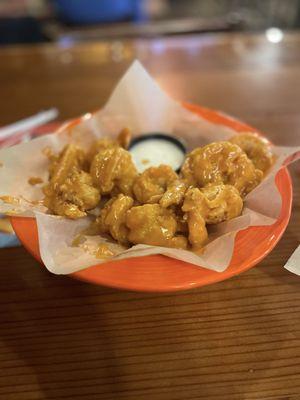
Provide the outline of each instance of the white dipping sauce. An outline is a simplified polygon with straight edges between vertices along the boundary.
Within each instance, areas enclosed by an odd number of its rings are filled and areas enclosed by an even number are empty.
[[[185,155],[184,151],[178,146],[174,143],[166,139],[151,138],[147,138],[138,142],[132,146],[129,150],[131,154],[138,171],[141,172],[152,166],[158,166],[164,164],[171,166],[175,171],[179,169],[184,161]]]

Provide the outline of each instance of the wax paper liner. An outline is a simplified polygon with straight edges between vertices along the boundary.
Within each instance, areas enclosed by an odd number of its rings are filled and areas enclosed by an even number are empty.
[[[66,143],[76,143],[86,149],[97,138],[104,136],[115,136],[123,127],[129,127],[134,135],[158,131],[176,135],[184,139],[189,149],[217,140],[225,140],[234,135],[235,131],[222,125],[212,123],[192,113],[164,93],[144,69],[136,60],[125,74],[116,87],[105,106],[93,115],[88,114],[79,124],[70,128],[62,128],[57,133],[49,135],[0,151],[0,196],[9,196],[20,199],[15,205],[0,201],[0,212],[14,215],[35,216],[37,222],[41,257],[47,268],[52,272],[58,274],[67,274],[108,260],[106,259],[97,259],[93,254],[99,243],[105,242],[115,255],[113,259],[118,259],[157,254],[161,254],[220,272],[225,270],[229,264],[233,253],[235,236],[238,231],[254,225],[269,225],[274,223],[280,212],[281,206],[281,197],[275,184],[275,175],[282,166],[298,158],[300,148],[273,147],[273,151],[277,156],[277,161],[264,181],[246,197],[243,214],[233,220],[216,225],[210,229],[210,241],[201,254],[197,255],[191,251],[152,246],[139,245],[126,249],[99,236],[90,236],[77,247],[72,246],[73,238],[90,224],[90,217],[74,221],[47,214],[45,208],[37,203],[43,198],[41,186],[31,186],[28,182],[28,178],[37,176],[47,181],[48,160],[43,153],[44,147],[49,147],[54,151],[60,151]]]
[[[288,260],[284,267],[289,271],[297,275],[300,275],[300,245],[299,245]]]

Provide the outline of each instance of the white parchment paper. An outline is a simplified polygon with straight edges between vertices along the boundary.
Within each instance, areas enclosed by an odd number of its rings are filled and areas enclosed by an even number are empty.
[[[284,268],[293,273],[299,276],[300,276],[300,245],[299,245],[288,260],[284,267]]]
[[[47,268],[52,272],[58,274],[67,274],[108,260],[99,260],[93,254],[93,249],[106,239],[99,237],[86,237],[86,241],[78,247],[72,246],[73,238],[91,223],[89,217],[74,221],[48,214],[44,207],[31,203],[43,199],[41,186],[32,186],[27,182],[30,177],[41,177],[45,182],[47,178],[48,161],[43,152],[44,147],[49,147],[56,152],[60,151],[66,143],[74,142],[87,149],[95,139],[104,136],[116,136],[122,128],[129,127],[134,135],[158,131],[177,135],[185,140],[189,149],[217,140],[225,140],[234,135],[235,131],[224,126],[214,124],[188,111],[162,91],[144,69],[139,62],[134,62],[118,84],[104,107],[94,115],[87,115],[79,125],[69,129],[60,129],[57,133],[49,135],[0,151],[0,196],[10,196],[20,198],[20,202],[16,204],[8,204],[0,200],[0,212],[15,215],[34,216],[37,221],[41,257]],[[229,264],[233,253],[235,236],[238,231],[252,225],[269,225],[274,223],[280,212],[281,206],[281,198],[274,181],[276,174],[283,164],[293,161],[299,157],[300,148],[274,147],[273,151],[278,157],[277,162],[263,182],[246,197],[244,210],[242,215],[230,221],[214,226],[210,241],[200,256],[189,251],[152,246],[138,245],[127,250],[116,244],[106,242],[117,259],[156,254],[161,254],[220,272],[224,271]]]

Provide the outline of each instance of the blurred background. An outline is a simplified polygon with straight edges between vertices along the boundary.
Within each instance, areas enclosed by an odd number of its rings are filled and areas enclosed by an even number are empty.
[[[158,36],[221,31],[258,31],[274,28],[278,29],[269,32],[270,38],[275,41],[279,39],[281,29],[295,29],[300,27],[300,0],[0,0],[0,45],[46,42],[57,42],[66,45],[81,41],[133,37],[153,37]]]

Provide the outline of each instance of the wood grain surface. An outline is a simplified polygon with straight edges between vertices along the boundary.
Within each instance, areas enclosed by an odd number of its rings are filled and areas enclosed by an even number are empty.
[[[94,286],[65,277],[52,275],[42,267],[22,248],[0,249],[0,400],[80,399],[85,400],[140,399],[163,400],[217,399],[234,400],[300,400],[300,279],[283,269],[284,264],[299,243],[300,235],[300,173],[299,164],[291,168],[294,186],[294,205],[291,221],[285,234],[273,252],[255,268],[230,280],[188,292],[165,294],[149,294],[126,292]],[[269,43],[264,35],[231,34],[151,40],[104,42],[64,47],[50,45],[24,48],[13,47],[0,50],[0,126],[48,107],[57,106],[63,120],[101,107],[117,81],[134,58],[140,59],[164,88],[176,98],[219,109],[240,118],[262,130],[277,145],[300,145],[300,34],[286,34],[279,44]]]

